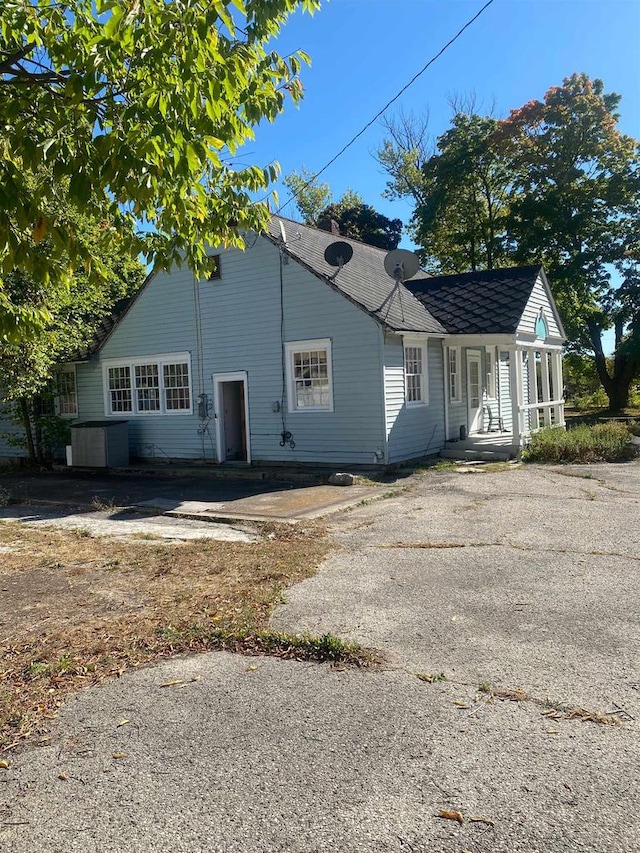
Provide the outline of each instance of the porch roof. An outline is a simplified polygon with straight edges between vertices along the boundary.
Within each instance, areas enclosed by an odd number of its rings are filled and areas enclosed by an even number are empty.
[[[539,265],[487,270],[460,274],[416,279],[405,282],[405,286],[451,334],[515,334],[536,281],[543,272]]]

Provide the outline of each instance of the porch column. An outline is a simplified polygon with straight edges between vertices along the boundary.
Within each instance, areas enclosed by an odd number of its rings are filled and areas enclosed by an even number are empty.
[[[536,350],[532,348],[528,348],[528,367],[529,389],[529,405],[538,404],[538,389],[536,363]],[[536,408],[529,408],[529,429],[539,429],[539,410]]]
[[[559,404],[555,407],[554,412],[555,423],[560,426],[565,426],[563,389],[562,362],[562,354],[558,350],[551,353],[552,365],[552,379],[554,400],[560,400]]]
[[[523,430],[522,425],[521,409],[522,397],[522,352],[518,347],[509,349],[510,385],[510,390],[512,413],[512,424],[513,444],[521,447]]]
[[[549,365],[549,353],[545,350],[541,350],[541,368],[542,390],[542,399],[544,403],[548,404],[551,400],[550,388]],[[546,405],[544,409],[544,420],[545,426],[551,425],[552,420],[551,415],[551,407]]]

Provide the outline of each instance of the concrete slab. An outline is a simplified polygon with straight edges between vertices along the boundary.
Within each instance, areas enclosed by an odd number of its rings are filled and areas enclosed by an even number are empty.
[[[21,505],[12,505],[0,509],[0,522],[16,521],[31,527],[46,527],[51,526],[74,530],[85,530],[95,537],[122,537],[141,536],[148,537],[150,541],[159,540],[185,541],[204,538],[221,541],[252,542],[257,540],[257,534],[226,524],[217,524],[207,520],[198,522],[188,519],[176,519],[172,522],[166,517],[142,518],[139,513],[118,511],[76,512],[61,507]]]
[[[205,520],[235,520],[292,522],[305,519],[313,519],[354,506],[364,499],[379,497],[386,491],[384,486],[352,486],[348,487],[277,482],[220,480],[210,478],[206,474],[192,477],[153,474],[135,476],[113,473],[89,476],[84,472],[31,475],[4,475],[0,482],[13,498],[32,505],[47,503],[57,505],[106,509],[117,507],[134,507],[157,510],[169,515]]]
[[[344,487],[324,485],[275,491],[227,501],[212,502],[196,501],[182,501],[177,504],[168,499],[155,497],[135,505],[142,508],[158,508],[168,515],[220,519],[232,519],[258,521],[279,521],[284,522],[315,519],[353,506],[365,499],[379,496],[383,490],[367,486]]]

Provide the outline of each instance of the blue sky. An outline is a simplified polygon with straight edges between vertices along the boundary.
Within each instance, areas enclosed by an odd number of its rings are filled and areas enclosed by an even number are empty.
[[[484,0],[327,0],[313,17],[297,13],[287,23],[275,46],[281,54],[301,49],[310,54],[313,63],[300,74],[306,93],[299,109],[290,104],[274,124],[259,126],[255,142],[248,143],[239,159],[248,164],[279,160],[284,174],[303,165],[316,172],[482,7]],[[544,93],[574,71],[604,79],[606,90],[621,93],[621,128],[630,135],[640,136],[640,0],[496,0],[442,57],[424,73],[390,110],[390,116],[398,109],[419,114],[428,109],[430,131],[435,137],[447,128],[451,113],[447,98],[474,92],[480,109],[501,116]],[[372,155],[384,137],[384,129],[377,122],[320,179],[328,181],[337,199],[348,186],[362,194],[365,201],[387,215],[409,221],[411,204],[381,198],[387,179]],[[295,208],[290,204],[282,213],[295,217]],[[281,204],[288,194],[285,187],[280,190]]]

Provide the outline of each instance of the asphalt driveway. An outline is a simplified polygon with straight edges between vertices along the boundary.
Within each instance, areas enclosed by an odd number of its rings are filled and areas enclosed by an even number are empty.
[[[81,693],[60,715],[50,745],[18,754],[0,776],[0,846],[7,851],[221,851],[228,852],[401,851],[405,853],[492,853],[496,851],[630,853],[640,849],[640,625],[640,464],[554,470],[534,467],[482,473],[433,472],[415,477],[401,496],[345,512],[333,525],[338,550],[312,578],[289,591],[272,624],[286,630],[330,631],[384,649],[390,663],[381,672],[339,671],[310,664],[215,654],[176,659]],[[570,719],[566,711],[579,708],[619,720],[616,726]],[[464,823],[442,818],[440,808],[459,812]],[[426,673],[447,678],[427,683]]]

